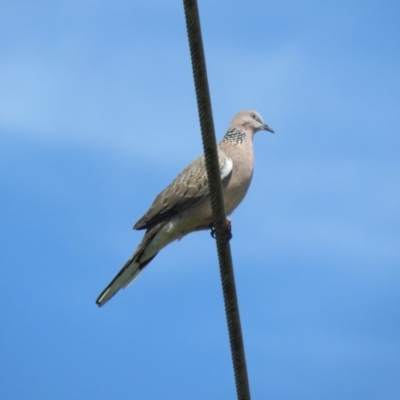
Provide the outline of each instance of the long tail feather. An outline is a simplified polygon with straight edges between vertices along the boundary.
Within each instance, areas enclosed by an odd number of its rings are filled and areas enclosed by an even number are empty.
[[[147,247],[152,241],[160,230],[166,223],[161,223],[147,231],[141,243],[134,253],[110,283],[97,298],[96,303],[99,307],[103,306],[107,302],[122,288],[126,288],[139,274],[143,269],[157,254],[157,253],[147,257],[144,261],[141,259]]]
[[[96,304],[100,307],[102,306],[116,294],[121,288],[125,288],[127,286],[138,276],[141,271],[140,265],[135,259],[136,254],[134,254],[126,263],[121,270],[99,296],[96,301]]]

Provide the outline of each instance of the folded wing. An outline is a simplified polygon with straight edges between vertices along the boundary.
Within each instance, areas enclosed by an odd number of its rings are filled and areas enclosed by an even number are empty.
[[[156,197],[153,203],[145,215],[134,225],[134,229],[148,229],[161,221],[169,218],[174,215],[198,204],[208,197],[209,193],[208,180],[207,176],[204,156],[200,156],[183,170],[173,182],[162,192]],[[221,178],[222,182],[226,181],[232,173],[233,163],[221,150],[218,150]]]

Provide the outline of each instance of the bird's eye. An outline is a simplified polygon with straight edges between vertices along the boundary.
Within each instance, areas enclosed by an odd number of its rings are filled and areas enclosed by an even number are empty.
[[[251,117],[254,119],[256,119],[256,115],[253,113],[252,112]]]

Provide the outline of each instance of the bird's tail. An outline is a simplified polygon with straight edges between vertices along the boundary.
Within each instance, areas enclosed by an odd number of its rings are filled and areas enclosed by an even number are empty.
[[[107,287],[103,291],[97,298],[96,303],[99,307],[103,306],[108,301],[122,288],[126,288],[139,274],[144,268],[158,253],[158,252],[143,257],[146,250],[149,245],[163,226],[166,224],[164,223],[160,223],[147,231],[140,245]]]

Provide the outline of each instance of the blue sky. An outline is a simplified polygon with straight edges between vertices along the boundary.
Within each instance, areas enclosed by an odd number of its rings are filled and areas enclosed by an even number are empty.
[[[3,0],[0,18],[0,189],[2,260],[0,380],[3,399],[233,399],[235,392],[214,241],[207,232],[193,234],[165,249],[129,288],[99,310],[93,301],[141,241],[142,233],[130,230],[156,196],[184,166],[202,152],[182,2],[39,1],[35,2]],[[256,169],[248,196],[233,216],[232,246],[252,395],[254,399],[345,399],[390,400],[400,398],[400,228],[399,110],[400,100],[399,5],[393,1],[262,1],[238,2],[206,0],[199,3],[217,136],[221,139],[234,113],[244,108],[256,108],[277,134],[258,133],[255,138]]]

